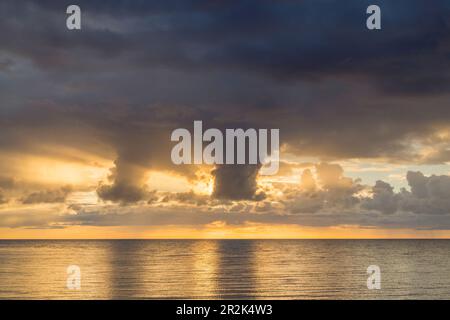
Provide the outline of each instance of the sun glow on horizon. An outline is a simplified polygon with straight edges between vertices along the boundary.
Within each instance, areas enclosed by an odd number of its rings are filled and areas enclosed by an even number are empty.
[[[203,227],[193,226],[167,226],[163,227],[137,226],[133,227],[119,226],[115,227],[73,226],[65,228],[45,229],[26,229],[14,230],[7,228],[0,228],[0,239],[412,239],[416,238],[423,239],[450,239],[450,232],[443,230],[384,229],[380,228],[361,228],[357,226],[311,227],[284,225],[273,225],[249,223],[242,226],[230,226],[219,221]]]

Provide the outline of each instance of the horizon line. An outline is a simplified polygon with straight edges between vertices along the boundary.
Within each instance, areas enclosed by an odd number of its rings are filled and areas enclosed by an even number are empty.
[[[120,240],[182,240],[241,240],[239,241],[246,240],[252,241],[255,240],[450,240],[450,236],[446,238],[0,238],[0,241],[40,241],[38,240],[47,241],[61,241],[65,240],[69,241],[74,240],[97,241]]]

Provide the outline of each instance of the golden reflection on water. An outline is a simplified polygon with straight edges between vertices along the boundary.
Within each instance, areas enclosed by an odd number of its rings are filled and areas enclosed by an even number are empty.
[[[218,249],[219,243],[218,241],[198,241],[193,243],[192,249],[195,254],[190,258],[193,259],[193,268],[192,273],[194,281],[192,289],[193,292],[202,292],[203,294],[197,298],[209,297],[214,296],[219,289],[219,284],[217,280],[219,259]],[[195,293],[191,296],[195,297]]]
[[[450,298],[450,266],[449,259],[450,241],[396,240],[341,240],[178,240],[56,241],[0,241],[0,298],[65,299],[138,299],[142,298],[195,299],[268,299],[336,298],[341,299],[405,298]],[[380,265],[382,272],[382,291],[367,291],[366,282],[367,278],[366,269],[371,264]],[[81,269],[81,290],[70,290],[66,288],[66,270],[69,265],[78,265]]]
[[[108,277],[107,282],[109,294],[108,298],[121,299],[162,298],[204,298],[212,296],[217,290],[217,241],[190,241],[186,242],[174,241],[163,241],[157,240],[149,242],[145,241],[130,241],[124,240],[120,241],[107,242],[109,246],[106,251],[108,252],[107,271]]]
[[[99,242],[94,246],[86,242],[72,241],[68,242],[64,241],[14,241],[5,243],[1,240],[0,251],[0,266],[1,271],[0,280],[1,288],[0,297],[15,298],[31,298],[88,299],[98,297],[107,299],[111,297],[108,284],[110,280],[108,270],[110,252],[107,243]],[[67,290],[67,269],[68,265],[77,265],[81,267],[82,274],[81,279],[82,283],[81,290]]]

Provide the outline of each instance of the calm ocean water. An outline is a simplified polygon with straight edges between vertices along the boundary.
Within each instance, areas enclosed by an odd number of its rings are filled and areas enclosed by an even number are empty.
[[[450,241],[444,240],[111,240],[96,241],[86,240],[28,241],[0,241],[0,298],[65,299],[159,299],[163,298],[178,299],[371,299],[450,299]],[[69,265],[78,265],[81,269],[81,290],[69,290],[66,286],[66,270]],[[382,290],[368,290],[366,269],[370,265],[378,265],[381,269]]]

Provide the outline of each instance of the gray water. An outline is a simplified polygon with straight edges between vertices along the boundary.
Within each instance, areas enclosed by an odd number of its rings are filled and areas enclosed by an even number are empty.
[[[450,299],[450,240],[99,240],[73,240],[5,241],[0,242],[0,299],[29,299]],[[67,290],[67,268],[71,264],[81,268],[81,290]],[[381,290],[367,290],[368,265],[378,265],[381,270]]]

